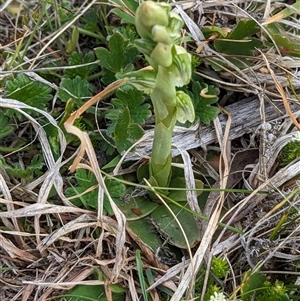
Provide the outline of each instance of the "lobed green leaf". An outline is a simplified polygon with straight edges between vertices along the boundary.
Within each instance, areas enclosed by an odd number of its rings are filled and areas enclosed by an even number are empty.
[[[219,109],[216,107],[210,106],[218,101],[218,96],[219,92],[217,88],[211,85],[208,85],[204,83],[195,82],[192,88],[192,92],[187,92],[190,96],[194,103],[195,113],[195,121],[201,121],[206,124],[207,124],[214,120],[219,113]]]
[[[23,74],[18,74],[15,79],[6,81],[6,88],[5,97],[6,97],[18,100],[27,104],[34,107],[45,110],[48,106],[48,102],[52,99],[51,91],[53,90],[48,86],[40,82],[31,80],[27,75]]]
[[[128,40],[126,40],[120,33],[116,32],[111,36],[108,45],[109,50],[103,47],[96,48],[95,53],[99,61],[100,66],[112,72],[117,73],[121,71],[129,64],[135,62],[137,58],[138,54],[138,50],[131,45]]]
[[[77,76],[79,76],[86,79],[92,72],[96,70],[97,66],[97,64],[93,64],[85,66],[79,66],[81,65],[91,63],[95,61],[95,56],[93,52],[90,52],[84,55],[83,53],[73,52],[68,59],[68,66],[76,66],[76,68],[72,69],[66,69],[65,72],[65,76],[66,76],[73,79]]]
[[[77,75],[74,79],[64,77],[61,82],[60,84],[60,88],[58,90],[58,96],[63,102],[67,102],[70,98],[73,99],[74,103],[79,107],[83,104],[85,98],[89,98],[92,97],[94,90],[94,86],[91,84],[86,80]]]

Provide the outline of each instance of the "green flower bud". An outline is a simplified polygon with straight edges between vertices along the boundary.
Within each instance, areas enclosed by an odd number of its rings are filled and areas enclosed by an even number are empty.
[[[168,32],[165,26],[158,25],[154,25],[152,29],[152,33],[153,41],[158,42],[160,42],[166,44],[171,44],[172,42],[172,40],[171,40]]]
[[[185,123],[187,121],[193,122],[195,118],[195,113],[193,103],[191,99],[187,94],[182,91],[177,91],[176,94],[176,106],[177,110],[176,115],[177,120],[181,123]]]
[[[171,50],[172,46],[171,45],[167,45],[162,43],[158,43],[152,52],[150,58],[158,65],[166,68],[170,66],[172,63],[172,57]]]
[[[168,26],[169,18],[170,7],[168,4],[167,6],[161,3],[156,3],[152,1],[144,1],[138,8],[136,12],[135,22],[136,28],[138,33],[142,38],[151,39],[152,27],[155,25]]]

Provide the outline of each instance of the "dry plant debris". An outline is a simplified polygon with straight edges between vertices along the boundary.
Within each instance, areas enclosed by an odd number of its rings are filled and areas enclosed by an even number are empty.
[[[137,106],[143,114],[140,118],[133,107],[122,105],[120,99],[137,95],[126,87],[122,72],[145,68],[145,72],[151,72],[132,42],[138,35],[129,25],[134,19],[137,0],[101,2],[95,1],[7,1],[0,1],[0,284],[0,300],[78,300],[72,288],[85,287],[96,300],[255,300],[298,300],[300,295],[299,238],[299,154],[300,80],[299,1],[232,1],[174,2],[171,7],[185,23],[180,42],[192,56],[194,82],[183,89],[194,100],[197,123],[175,127],[172,144],[173,168],[184,181],[184,186],[176,182],[182,191],[171,195],[185,196],[184,208],[193,212],[199,236],[183,250],[177,249],[173,237],[152,218],[159,206],[175,207],[146,181],[138,181],[136,170],[148,161],[152,151],[153,125],[148,106],[142,107],[145,97],[138,95]],[[83,191],[78,188],[78,169],[85,169],[91,183]],[[141,228],[145,224],[152,242],[137,234],[134,224]],[[265,295],[258,292],[249,299],[249,288],[264,289]],[[216,263],[227,271],[225,276],[217,276]],[[147,189],[160,200],[155,204],[148,196]],[[195,192],[202,184],[208,190],[199,195]],[[278,288],[277,299],[270,297],[273,287]],[[207,120],[196,112],[207,109]],[[173,216],[181,228],[180,214]],[[71,188],[76,192],[71,196],[66,191]],[[119,97],[112,94],[120,87]],[[186,232],[186,242],[193,236]],[[220,112],[216,118],[211,118],[214,112]],[[125,129],[123,137],[117,128]],[[88,192],[93,200],[86,202]],[[127,123],[117,123],[126,117]],[[112,154],[118,154],[116,163]]]

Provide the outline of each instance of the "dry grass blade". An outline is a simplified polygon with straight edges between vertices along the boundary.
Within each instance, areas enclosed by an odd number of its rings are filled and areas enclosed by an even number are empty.
[[[80,18],[82,17],[84,13],[94,5],[94,4],[98,1],[94,0],[89,3],[88,2],[90,1],[84,1],[81,6],[82,8],[83,9],[78,9],[78,13],[79,12],[72,20],[68,22],[63,26],[62,27],[57,34],[54,35],[44,46],[39,52],[34,59],[29,67],[29,69],[33,69],[34,65],[36,61],[53,42],[66,30]]]
[[[300,161],[295,163],[287,166],[279,170],[274,176],[263,183],[258,187],[254,191],[235,206],[235,209],[228,223],[231,224],[242,219],[254,208],[267,197],[265,196],[267,195],[259,194],[259,191],[263,191],[267,189],[272,189],[275,187],[280,187],[290,179],[298,175],[300,168]],[[228,220],[228,215],[224,215],[223,220]]]
[[[47,214],[71,213],[93,214],[93,212],[79,208],[75,207],[70,207],[57,205],[47,204],[41,204],[37,203],[39,204],[34,204],[26,206],[25,208],[17,209],[9,211],[4,212],[0,212],[0,217],[3,218],[9,218],[24,217],[35,216],[40,213]]]
[[[123,256],[125,240],[125,235],[126,227],[125,229],[126,219],[124,215],[116,205],[112,199],[106,187],[96,156],[93,146],[87,133],[82,131],[73,125],[74,121],[88,108],[99,100],[102,99],[121,86],[125,84],[125,80],[121,80],[115,82],[99,93],[91,99],[69,117],[65,124],[66,131],[75,135],[80,139],[81,143],[80,149],[70,169],[71,172],[80,167],[88,169],[93,172],[99,184],[98,201],[98,218],[100,222],[103,220],[103,192],[108,197],[109,201],[118,223],[118,228],[116,232],[116,261],[113,270],[112,281],[118,278],[121,269],[123,265]],[[91,166],[79,163],[86,152]],[[99,243],[101,245],[100,240]]]
[[[296,119],[289,105],[289,103],[287,99],[286,94],[283,88],[277,79],[275,74],[273,70],[271,69],[268,61],[266,57],[262,52],[261,54],[263,57],[266,64],[267,68],[271,75],[273,79],[277,90],[281,96],[282,98],[283,103],[287,113],[290,117],[294,124],[300,132],[300,125]]]
[[[7,239],[0,234],[0,244],[3,249],[9,254],[11,258],[20,258],[23,260],[27,261],[32,262],[37,260],[37,257],[31,254],[30,253],[20,249],[15,246]]]
[[[0,192],[2,192],[4,197],[8,201],[7,204],[7,208],[8,212],[12,212],[14,211],[14,207],[12,203],[12,198],[10,192],[2,175],[0,173]],[[15,217],[11,217],[13,224],[12,226],[8,219],[4,217],[2,220],[4,224],[8,229],[13,230],[20,231],[20,229],[17,221]],[[15,237],[16,240],[20,246],[24,246],[26,245],[22,237],[16,236]]]
[[[192,289],[191,283],[193,283],[197,272],[200,268],[205,257],[206,256],[212,242],[212,238],[215,232],[220,215],[224,200],[224,193],[226,192],[221,192],[220,198],[217,203],[216,207],[211,216],[204,233],[200,244],[196,252],[193,257],[193,264],[190,264],[187,269],[179,284],[177,289],[171,299],[171,301],[179,301],[182,297],[185,292],[188,288]],[[229,118],[228,122],[225,129],[224,138],[222,132],[216,133],[220,138],[219,142],[222,147],[222,153],[223,163],[225,167],[223,175],[222,171],[223,177],[221,177],[221,188],[225,188],[229,170],[228,164],[227,153],[227,142],[230,127],[231,123],[231,118]],[[191,290],[188,294],[188,298],[193,298]],[[220,169],[223,169],[223,167],[220,160]],[[205,284],[203,288],[205,291]],[[201,295],[204,297],[204,294]]]
[[[261,122],[259,111],[257,108],[258,102],[258,97],[250,97],[244,99],[241,101],[225,106],[225,109],[230,112],[232,119],[232,125],[229,134],[229,139],[232,140],[242,136],[246,133],[251,133],[256,128],[260,126]],[[172,151],[173,156],[179,155],[178,148],[188,150],[206,146],[217,142],[217,136],[214,127],[211,124],[207,125],[201,125],[200,130],[198,126],[187,129],[180,127],[175,127],[172,144],[176,147]],[[126,161],[133,160],[137,160],[144,157],[147,158],[151,153],[151,147],[153,139],[153,130],[147,130],[144,137],[147,138],[136,145],[135,153],[131,153],[126,156]],[[285,109],[282,103],[274,103],[267,102],[265,106],[266,122],[275,122],[287,117],[284,113]],[[300,113],[300,105],[296,103],[292,105],[292,110],[296,116]],[[227,121],[225,116],[221,115],[219,117],[222,128],[226,126]]]
[[[106,144],[117,152],[115,135],[110,132],[114,125],[113,110],[117,108],[115,98],[110,101],[110,96],[125,84],[127,80],[117,80],[103,89],[111,79],[100,48],[107,50],[114,60],[114,46],[110,37],[116,34],[124,41],[124,55],[131,63],[110,75],[118,78],[129,70],[142,68],[144,63],[137,54],[136,61],[131,61],[134,53],[130,27],[112,23],[120,11],[134,18],[134,0],[117,3],[111,0],[108,6],[95,0],[61,2],[29,1],[6,1],[0,6],[0,27],[5,29],[0,35],[1,92],[18,97],[18,85],[11,93],[8,86],[18,77],[29,77],[30,81],[51,87],[45,106],[51,113],[40,110],[8,97],[0,97],[0,107],[4,112],[4,119],[18,138],[4,137],[5,154],[0,157],[0,301],[41,301],[70,298],[66,291],[78,285],[89,286],[101,286],[107,300],[112,301],[117,294],[113,289],[120,287],[125,300],[139,301],[142,294],[138,276],[145,277],[149,297],[156,301],[168,298],[172,301],[210,299],[211,279],[230,300],[244,299],[240,295],[246,269],[257,270],[273,279],[290,279],[299,285],[298,265],[299,259],[299,180],[300,161],[298,157],[286,166],[279,161],[287,144],[296,141],[295,132],[299,132],[300,105],[296,99],[300,89],[298,47],[289,48],[288,42],[297,44],[299,28],[298,3],[292,6],[272,1],[217,0],[193,2],[189,1],[173,2],[173,11],[179,13],[191,38],[184,40],[186,49],[201,62],[195,68],[195,78],[220,91],[219,104],[225,108],[213,123],[207,124],[198,123],[189,128],[176,126],[172,142],[172,156],[181,156],[183,163],[174,163],[175,174],[185,175],[187,207],[209,218],[209,222],[196,219],[202,237],[200,243],[191,249],[180,250],[164,237],[159,228],[150,229],[160,239],[156,250],[143,241],[143,234],[136,234],[126,221],[121,202],[137,196],[147,200],[146,189],[141,192],[138,183],[131,194],[131,186],[136,180],[137,167],[149,160],[152,151],[153,135],[153,118],[140,125],[145,131],[142,138],[125,151],[113,171],[102,172],[98,163],[100,154],[113,166]],[[24,178],[14,174],[19,159],[22,168],[34,166],[31,161],[31,148],[43,156],[41,171]],[[261,39],[260,50],[249,48],[252,54],[237,54],[233,48],[220,48],[221,41],[248,48],[244,44]],[[225,278],[220,280],[213,270],[215,259],[227,261],[229,267]],[[229,34],[242,27],[252,23],[253,34],[232,40]],[[122,176],[120,192],[126,188],[125,197],[115,195],[114,185],[109,186],[111,175]],[[207,199],[205,193],[198,197],[194,189],[200,177],[211,190]],[[86,188],[79,183],[80,174],[95,174],[96,181]],[[92,90],[84,92],[85,87],[76,84],[73,91],[66,83],[75,77],[80,77]],[[67,140],[60,127],[73,106],[78,108],[65,123]],[[167,259],[175,254],[176,265],[161,256],[160,251],[168,248]],[[142,249],[141,266],[137,266],[135,254],[136,249]],[[10,118],[10,109],[22,114],[22,119]],[[221,223],[240,230],[239,235],[224,227],[217,227]],[[62,93],[71,95],[73,103],[68,107]],[[67,51],[68,40],[74,43],[73,53]],[[80,35],[73,41],[72,29],[78,29]],[[75,121],[84,127],[86,132],[74,126]],[[290,298],[295,297],[298,292],[294,286]],[[70,171],[77,174],[70,176],[66,171],[71,162]],[[142,118],[143,109],[133,113]],[[271,30],[278,27],[282,37]],[[93,203],[83,203],[91,195]],[[135,213],[137,219],[150,218]],[[192,85],[183,88],[192,93]],[[96,136],[95,122],[101,137]],[[278,9],[283,11],[269,18]],[[95,121],[87,120],[94,113]],[[49,128],[55,128],[55,138]],[[271,129],[262,131],[265,124]],[[109,96],[109,102],[101,101]],[[187,241],[189,233],[183,233]],[[11,148],[15,152],[6,154]],[[78,194],[70,193],[73,188]]]
[[[195,190],[195,181],[193,169],[191,161],[190,156],[187,151],[183,150],[179,148],[179,151],[183,160],[184,172],[186,187],[187,202],[188,202],[190,208],[194,211],[200,214],[201,214],[201,210],[199,206],[197,198],[197,194]]]

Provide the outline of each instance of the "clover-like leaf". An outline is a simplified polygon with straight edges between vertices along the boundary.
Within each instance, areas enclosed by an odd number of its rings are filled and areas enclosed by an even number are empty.
[[[142,92],[130,85],[126,85],[118,90],[116,93],[117,98],[113,98],[112,101],[114,108],[107,110],[106,118],[111,120],[112,124],[107,128],[107,134],[112,136],[115,141],[117,148],[120,152],[125,150],[129,148],[132,144],[135,141],[142,137],[143,133],[143,130],[140,125],[144,123],[147,118],[151,115],[150,106],[149,104],[144,104],[144,97]]]
[[[122,204],[121,198],[124,196],[126,190],[126,186],[122,183],[116,179],[105,178],[105,184],[107,189],[109,192],[110,196],[114,202],[118,205]],[[107,196],[105,194],[104,199],[104,208],[109,216],[114,214],[111,206]]]
[[[65,71],[65,75],[70,78],[74,78],[78,75],[82,78],[86,78],[90,74],[97,68],[97,64],[92,64],[84,66],[79,66],[86,64],[91,63],[95,61],[95,57],[94,53],[90,52],[84,55],[83,53],[73,52],[68,59],[68,65],[71,66],[76,66],[76,68],[72,69],[66,69]]]
[[[58,91],[58,96],[62,101],[66,102],[71,98],[78,107],[82,105],[84,99],[91,97],[93,94],[94,88],[92,84],[91,84],[86,80],[78,76],[77,76],[73,79],[65,77],[64,77],[61,82],[60,87]]]
[[[113,103],[116,107],[123,108],[128,107],[129,109],[131,118],[133,123],[143,124],[147,118],[151,117],[150,105],[146,103],[144,103],[144,97],[142,92],[131,86],[127,85],[128,86],[124,86],[116,92],[117,99],[116,97],[112,101],[112,105]]]
[[[109,50],[103,47],[96,48],[95,53],[99,61],[100,66],[112,72],[117,73],[121,71],[129,64],[135,62],[138,54],[138,50],[131,45],[128,40],[126,40],[119,32],[115,32],[111,37],[108,43]]]
[[[114,138],[118,151],[121,152],[128,149],[133,143],[135,141],[142,137],[143,133],[143,129],[136,123],[132,123],[131,121],[129,108],[127,107],[123,110],[121,111],[120,109],[120,114],[118,115],[118,119],[115,125]]]
[[[71,200],[73,204],[79,207],[83,207],[87,209],[98,209],[98,191],[97,187],[98,183],[93,173],[88,171],[80,168],[76,170],[75,175],[71,177],[72,181],[71,186],[66,189],[66,195],[69,197],[73,197],[77,195],[82,194],[77,198],[72,198]],[[116,179],[109,179],[105,179],[105,183],[110,195],[115,202],[118,202],[120,198],[124,195],[125,191],[125,185]],[[104,214],[112,214],[112,210],[108,198],[104,195]],[[87,190],[94,186],[96,188],[87,192]]]
[[[204,83],[194,82],[192,89],[193,93],[189,92],[190,97],[194,100],[195,116],[195,121],[199,120],[206,124],[207,124],[215,119],[219,112],[219,109],[216,107],[210,106],[218,101],[218,96],[219,92],[217,88],[211,85],[208,85]]]
[[[6,88],[5,97],[6,97],[18,100],[24,103],[37,108],[45,110],[53,96],[51,94],[52,89],[48,86],[40,82],[32,80],[25,74],[18,74],[15,79],[6,81]],[[8,109],[8,115],[12,115],[14,111]],[[33,115],[37,115],[33,112],[32,113]]]

